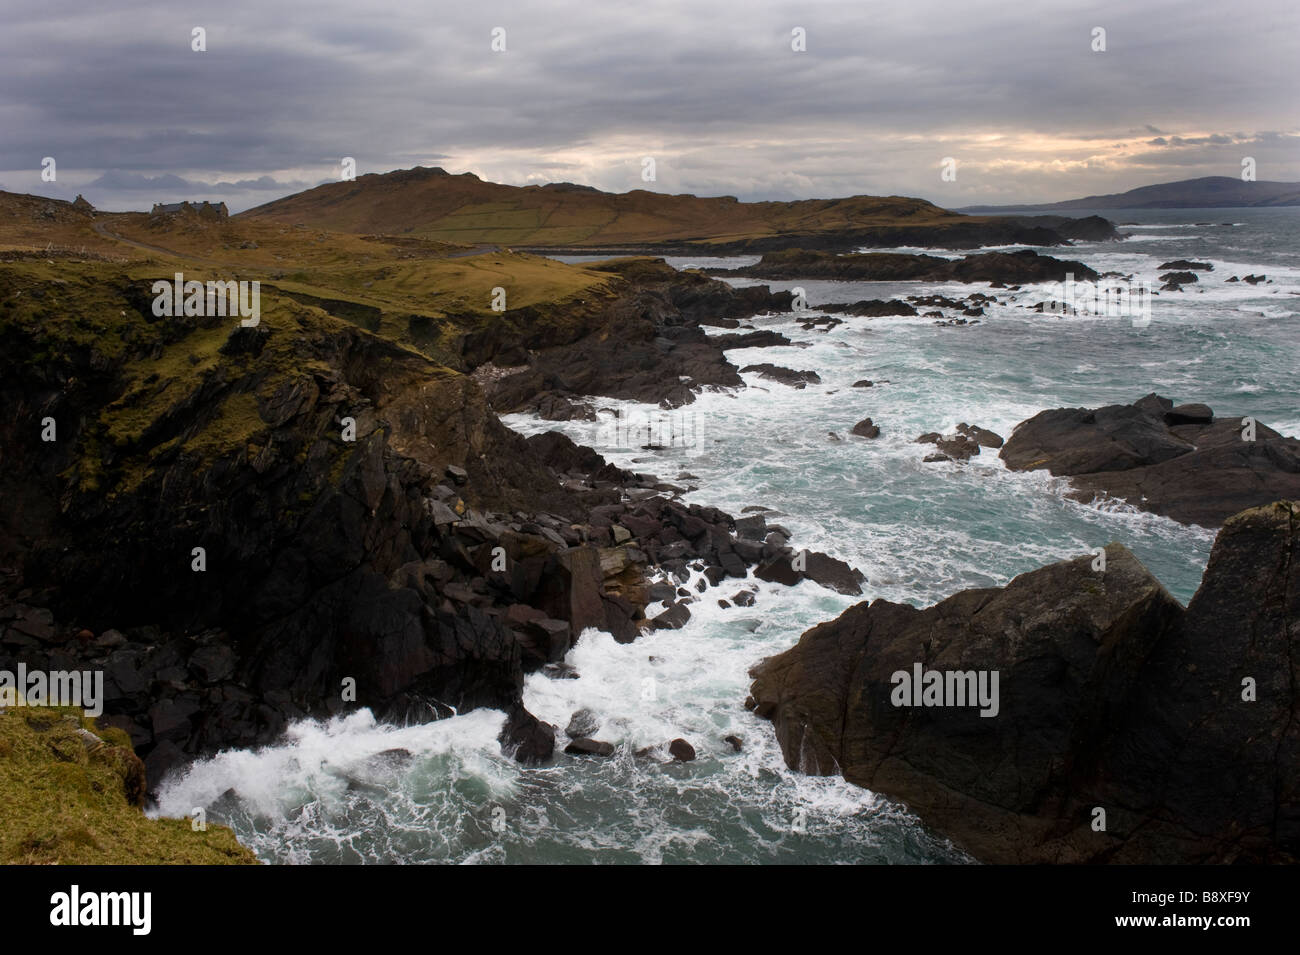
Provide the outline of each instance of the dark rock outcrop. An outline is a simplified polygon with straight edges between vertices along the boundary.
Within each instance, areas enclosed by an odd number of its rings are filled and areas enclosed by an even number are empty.
[[[954,434],[942,435],[936,432],[930,432],[917,437],[914,443],[930,443],[936,445],[938,452],[923,459],[927,462],[947,460],[963,461],[980,454],[981,447],[1000,447],[1001,440],[995,433],[962,423]],[[999,444],[993,443],[995,438]]]
[[[695,760],[696,756],[696,750],[690,743],[683,739],[679,738],[675,738],[668,744],[668,751],[674,760],[681,762],[687,762]]]
[[[980,447],[994,449],[1003,447],[1004,441],[1000,435],[988,429],[962,422],[957,425],[957,432],[976,442]]]
[[[211,316],[151,322],[147,282],[89,283],[85,314],[121,316],[120,329],[72,347],[56,337],[35,294],[17,296],[23,279],[0,271],[0,298],[13,302],[0,326],[0,399],[15,412],[0,423],[0,495],[0,666],[62,669],[89,666],[106,670],[107,716],[130,735],[155,784],[163,772],[204,752],[271,742],[293,720],[365,706],[389,721],[430,720],[484,706],[507,712],[502,745],[529,763],[547,758],[552,732],[522,710],[523,675],[555,667],[587,627],[629,642],[643,629],[649,569],[693,560],[719,580],[790,552],[785,545],[736,538],[733,518],[715,509],[672,503],[654,476],[629,474],[559,434],[523,438],[500,424],[478,379],[451,370],[354,322],[331,316],[338,303],[304,304],[266,288],[278,311],[256,328],[223,329]],[[555,333],[569,342],[539,355],[530,370],[580,366],[583,353],[611,363],[611,389],[636,395],[630,376],[645,375],[645,393],[670,403],[722,368],[737,385],[742,381],[694,321],[705,314],[747,314],[791,299],[696,276],[680,277],[661,263],[616,263],[617,290]],[[462,338],[466,360],[533,361],[531,331],[517,313]],[[684,386],[671,372],[687,367],[676,360],[644,363],[618,332],[639,328],[667,339],[680,330],[712,371]],[[41,442],[41,419],[58,420],[59,441]],[[536,310],[529,316],[554,332],[557,316]]]
[[[600,721],[591,710],[584,708],[573,713],[565,730],[565,735],[572,739],[584,738],[591,738],[600,728]]]
[[[1181,291],[1183,285],[1197,283],[1199,278],[1193,271],[1178,271],[1162,274],[1159,278],[1163,284],[1159,291]]]
[[[522,353],[526,361],[487,383],[488,398],[498,413],[543,409],[566,415],[575,397],[600,396],[645,402],[671,409],[690,403],[701,388],[740,387],[744,382],[725,356],[725,349],[785,343],[783,336],[757,331],[743,335],[709,336],[701,324],[719,324],[765,311],[790,312],[793,299],[790,292],[771,293],[765,286],[737,287],[693,272],[679,272],[660,259],[633,258],[591,264],[588,268],[609,273],[621,292],[601,309],[559,327],[554,320],[542,322],[528,309],[504,313],[504,320],[464,340],[463,357],[470,369],[485,366],[506,353]]]
[[[714,270],[715,274],[732,274],[777,280],[817,278],[822,279],[870,281],[904,281],[999,282],[1017,284],[1065,280],[1071,273],[1075,280],[1091,280],[1100,277],[1094,270],[1080,262],[1040,255],[1033,250],[977,253],[953,260],[922,254],[896,253],[854,253],[839,255],[804,249],[787,249],[780,252],[765,253],[758,264],[731,271]]]
[[[1185,611],[1126,549],[1114,543],[1098,556],[1066,561],[1022,575],[1004,587],[965,591],[924,610],[880,600],[851,608],[838,618],[806,632],[795,647],[755,667],[751,702],[756,713],[772,721],[787,764],[806,773],[833,774],[905,803],[927,823],[987,862],[1124,862],[1129,863],[1295,862],[1300,844],[1300,506],[1281,502],[1236,514],[1221,529],[1198,592]],[[937,674],[946,696],[904,696],[918,671]],[[958,688],[972,691],[968,700],[954,697]],[[969,684],[949,675],[970,674]]]
[[[872,317],[905,316],[915,316],[917,312],[914,306],[906,302],[898,300],[862,300],[849,304],[829,304],[817,306],[817,310],[832,313]]]
[[[758,330],[743,333],[710,335],[710,341],[724,350],[757,347],[769,347],[791,345],[791,340],[783,334],[770,330]]]
[[[901,222],[876,226],[839,229],[816,234],[778,234],[724,243],[715,241],[679,250],[684,254],[750,254],[788,248],[796,242],[803,248],[845,252],[864,247],[891,248],[906,246],[942,249],[970,249],[1000,245],[1056,246],[1069,244],[1070,240],[1107,241],[1122,238],[1111,222],[1098,216],[1078,218],[1042,215],[1038,216],[970,216],[946,223],[921,223],[911,225]]]
[[[538,247],[525,250],[551,255],[565,254],[648,255],[745,255],[789,248],[796,244],[803,248],[845,253],[864,247],[878,248],[919,247],[942,249],[966,249],[1017,244],[1041,247],[1070,244],[1070,240],[1109,241],[1124,238],[1110,221],[1098,216],[1076,218],[1057,215],[1011,216],[957,216],[941,221],[908,222],[909,214],[899,215],[896,210],[890,216],[894,221],[875,225],[778,232],[738,240],[720,241],[715,237],[696,241],[666,241],[630,246],[606,246]],[[867,209],[850,213],[850,219],[879,219],[879,211]],[[854,203],[866,196],[834,201]]]
[[[1167,424],[1171,425],[1200,424],[1212,424],[1214,419],[1213,413],[1209,406],[1202,403],[1187,403],[1175,406],[1164,413],[1164,418]]]
[[[565,748],[565,753],[570,755],[585,756],[595,756],[606,757],[613,756],[616,751],[615,747],[612,743],[585,738],[579,738],[571,741]]]
[[[1172,401],[1153,394],[1129,405],[1113,405],[1095,409],[1057,409],[1045,411],[1018,425],[999,455],[1011,470],[1047,469],[1056,476],[1070,476],[1075,498],[1087,501],[1101,495],[1120,498],[1134,505],[1182,522],[1214,527],[1236,512],[1277,499],[1300,499],[1300,441],[1239,417],[1216,418],[1207,406],[1198,404],[1174,406]]]
[[[821,383],[821,378],[815,371],[794,370],[769,363],[761,363],[747,366],[741,369],[742,373],[756,373],[762,378],[779,382],[797,389],[804,389],[808,383]]]
[[[554,752],[555,727],[539,720],[521,706],[516,706],[509,712],[499,738],[503,751],[525,765],[540,765],[550,760]]]
[[[856,436],[871,439],[878,438],[881,432],[879,427],[873,423],[872,419],[868,417],[859,422],[852,428],[850,433]]]
[[[768,560],[756,569],[755,575],[760,579],[792,586],[807,578],[841,594],[856,595],[862,594],[861,585],[866,579],[863,574],[843,561],[818,552],[805,551],[796,553],[785,547],[782,553]]]

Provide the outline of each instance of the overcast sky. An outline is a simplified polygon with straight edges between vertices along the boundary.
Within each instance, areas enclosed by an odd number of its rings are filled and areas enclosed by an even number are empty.
[[[341,157],[355,157],[358,174],[428,164],[513,184],[567,180],[616,191],[639,188],[764,200],[872,194],[917,195],[944,205],[1062,199],[1205,175],[1240,175],[1242,158],[1253,157],[1259,180],[1300,180],[1300,4],[1293,0],[1162,2],[928,2],[733,0],[395,2],[391,0],[222,0],[210,3],[67,0],[39,3],[0,0],[0,189],[68,197],[80,192],[102,209],[132,209],[185,198],[225,199],[234,212],[339,176]],[[45,156],[56,161],[57,181],[40,180]],[[642,158],[655,158],[655,182],[642,182]],[[206,52],[191,50],[195,27],[206,30]],[[941,164],[956,159],[956,181],[941,181]],[[504,29],[505,52],[492,51],[493,28]],[[791,49],[795,28],[805,31],[806,52]],[[1095,27],[1105,29],[1105,52],[1093,51]]]

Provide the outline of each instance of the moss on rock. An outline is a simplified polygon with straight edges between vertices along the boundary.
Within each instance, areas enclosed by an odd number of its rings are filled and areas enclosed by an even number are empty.
[[[252,852],[239,844],[230,828],[212,824],[199,831],[186,819],[147,819],[140,807],[144,794],[144,768],[121,729],[98,727],[77,709],[17,706],[0,710],[0,864],[257,864]]]

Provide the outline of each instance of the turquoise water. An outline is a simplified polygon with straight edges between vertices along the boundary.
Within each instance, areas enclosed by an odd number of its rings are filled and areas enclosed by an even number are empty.
[[[730,352],[737,366],[759,361],[818,371],[823,383],[798,391],[748,375],[746,389],[708,394],[670,415],[621,402],[598,402],[629,420],[671,429],[685,444],[657,454],[615,444],[612,430],[578,422],[555,424],[512,415],[506,422],[524,433],[559,427],[620,463],[698,488],[687,499],[737,512],[750,503],[775,508],[799,545],[839,555],[867,573],[866,596],[926,605],[964,588],[1004,583],[1018,573],[1121,540],[1184,602],[1198,584],[1214,535],[1107,500],[1084,505],[1065,499],[1063,483],[1042,474],[1010,474],[988,451],[966,464],[926,464],[915,436],[969,421],[1008,436],[1016,423],[1047,407],[1129,402],[1152,390],[1179,401],[1205,401],[1222,415],[1248,414],[1288,434],[1300,435],[1296,388],[1300,311],[1300,209],[1106,212],[1132,239],[1049,251],[1158,286],[1158,264],[1179,257],[1213,262],[1215,269],[1183,292],[1160,294],[1144,328],[1124,318],[1052,317],[1027,310],[1048,293],[922,283],[766,283],[806,289],[810,305],[910,294],[987,292],[1003,299],[974,327],[938,327],[924,318],[849,319],[831,332],[802,331],[789,316],[756,316],[753,325],[785,332],[796,346]],[[598,737],[619,745],[618,756],[599,762],[558,755],[553,767],[526,771],[500,756],[495,739],[502,716],[487,710],[416,728],[378,727],[365,711],[330,723],[299,723],[287,743],[257,752],[225,752],[164,786],[160,812],[177,816],[203,805],[269,862],[960,862],[965,858],[900,808],[840,780],[803,777],[786,769],[767,725],[744,710],[749,666],[792,645],[805,629],[835,616],[854,601],[806,583],[792,589],[760,584],[755,607],[721,609],[715,600],[740,588],[730,581],[692,606],[693,618],[683,630],[651,634],[626,647],[590,631],[570,655],[580,680],[529,679],[524,699],[534,714],[564,727],[574,709],[590,707],[603,721]],[[700,757],[688,765],[633,754],[679,735],[692,741]],[[883,433],[869,443],[846,435],[855,422],[870,415]],[[1225,279],[1262,271],[1274,282],[1253,287]],[[747,260],[677,260],[673,264],[734,265]],[[396,747],[412,754],[401,764],[378,754]],[[745,740],[737,754],[721,737],[734,733]],[[870,390],[850,387],[860,377],[878,382]]]

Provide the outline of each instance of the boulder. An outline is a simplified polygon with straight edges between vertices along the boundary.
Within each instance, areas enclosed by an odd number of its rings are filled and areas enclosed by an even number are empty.
[[[534,407],[535,413],[542,419],[552,421],[565,421],[576,420],[593,421],[597,420],[596,413],[586,406],[570,400],[560,395],[549,392],[539,396]]]
[[[551,759],[554,749],[555,727],[538,719],[521,706],[517,706],[509,713],[498,738],[504,753],[525,765],[540,765]]]
[[[957,427],[958,433],[976,442],[981,448],[999,449],[1003,446],[1004,440],[1000,435],[990,430],[962,422]]]
[[[851,431],[851,434],[861,437],[871,439],[877,438],[880,434],[880,428],[874,424],[871,418],[865,418],[854,426]]]
[[[669,605],[667,609],[651,620],[651,625],[655,630],[670,629],[680,629],[689,621],[691,614],[689,609],[684,602],[676,602]]]
[[[611,743],[585,738],[579,738],[571,741],[565,748],[565,753],[570,755],[585,756],[595,756],[606,757],[613,756],[616,750],[615,746]]]
[[[675,738],[668,744],[668,751],[674,760],[681,762],[693,761],[696,757],[696,752],[693,746],[685,740],[680,738]]]
[[[1175,406],[1165,413],[1165,420],[1170,426],[1188,424],[1209,424],[1213,422],[1213,413],[1210,407],[1202,403],[1188,403]]]
[[[935,432],[929,432],[915,438],[913,443],[934,443],[939,453],[929,455],[924,458],[924,462],[930,462],[951,460],[964,461],[980,453],[980,444],[976,437],[965,433],[957,433],[945,436]],[[969,425],[964,424],[959,427],[970,429]],[[991,431],[986,433],[995,437]]]
[[[598,548],[589,546],[572,548],[559,553],[543,578],[542,584],[544,595],[541,606],[550,616],[567,621],[576,636],[589,626],[605,630],[607,623],[602,599],[604,592],[604,577]]]
[[[980,453],[980,446],[977,441],[963,434],[952,436],[941,437],[935,443],[940,453],[952,460],[964,461]]]
[[[600,721],[590,709],[584,708],[574,712],[565,730],[565,734],[571,739],[588,738],[592,737],[600,728]]]
[[[821,378],[816,372],[794,370],[769,363],[763,363],[747,366],[741,369],[742,373],[754,372],[764,379],[774,380],[798,389],[803,389],[808,383],[821,383]]]
[[[197,649],[189,660],[189,668],[200,681],[209,684],[219,683],[231,677],[235,672],[236,659],[234,651],[229,645],[222,643],[215,643]]]
[[[164,699],[150,707],[149,712],[154,738],[158,740],[169,740],[173,742],[181,742],[188,738],[192,729],[190,719],[201,710],[198,700],[187,695],[171,699]]]
[[[862,592],[861,585],[866,579],[862,573],[841,560],[819,552],[804,551],[802,555],[802,569],[800,569],[800,555],[791,552],[781,553],[758,567],[754,573],[759,579],[792,586],[807,578],[842,594],[858,595]]]
[[[503,753],[525,765],[540,765],[550,759],[555,750],[555,726],[538,719],[521,706],[512,708],[500,730],[498,740]]]
[[[758,579],[781,584],[787,586],[793,586],[799,583],[804,577],[804,573],[794,567],[794,554],[788,551],[778,555],[756,568],[755,575]]]
[[[865,575],[845,562],[820,552],[808,552],[805,572],[806,576],[822,586],[845,595],[858,595],[862,593],[861,584],[866,581]]]
[[[572,635],[568,622],[543,617],[528,621],[518,634],[525,670],[531,672],[548,663],[560,663],[572,644]]]
[[[638,610],[631,602],[616,594],[605,594],[601,600],[606,622],[606,630],[612,634],[618,643],[630,643],[640,635],[640,625],[645,622]]]

